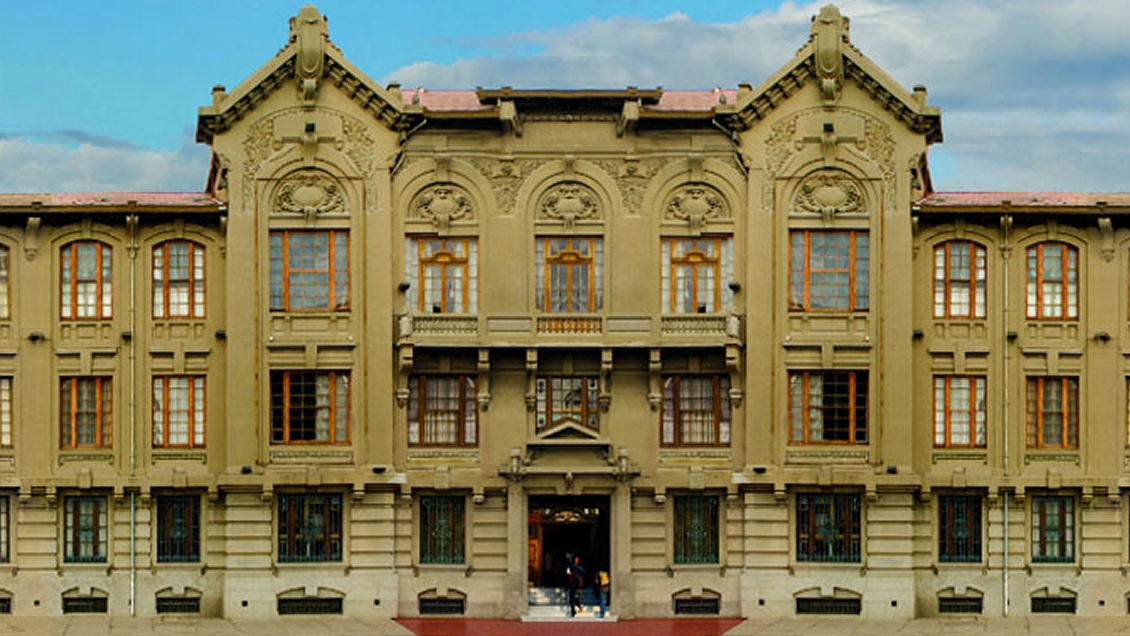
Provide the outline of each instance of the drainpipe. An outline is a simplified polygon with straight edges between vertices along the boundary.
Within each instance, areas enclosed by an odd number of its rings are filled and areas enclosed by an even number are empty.
[[[1011,255],[1010,239],[1012,220],[1010,214],[1001,217],[1003,302],[1002,307],[1003,357],[1002,388],[1002,442],[1003,446],[1002,457],[1003,476],[1008,480],[1010,469],[1009,425],[1010,397],[1009,370],[1010,366],[1010,353],[1009,326],[1010,322],[1009,271],[1008,267]],[[1009,521],[1010,495],[1008,490],[1003,491],[1003,537],[1002,616],[1009,617],[1009,561],[1010,555],[1009,551],[1010,525]]]
[[[128,247],[130,276],[129,283],[129,327],[131,336],[128,342],[129,351],[128,355],[130,375],[128,408],[129,412],[130,448],[130,474],[131,482],[136,476],[137,449],[136,412],[136,280],[136,269],[138,249],[138,217],[130,214],[127,218],[127,225],[130,229],[130,243]],[[131,616],[136,616],[136,586],[137,582],[136,551],[137,520],[136,515],[136,489],[130,488],[130,591],[129,603]]]

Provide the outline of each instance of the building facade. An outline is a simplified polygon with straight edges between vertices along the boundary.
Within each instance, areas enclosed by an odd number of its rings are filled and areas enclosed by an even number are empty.
[[[827,612],[879,617],[1057,612],[1120,616],[1129,607],[1127,385],[1130,380],[1130,195],[941,193],[931,187],[926,148],[942,139],[940,114],[921,87],[904,90],[849,43],[847,20],[831,5],[813,19],[811,36],[790,62],[759,86],[687,92],[656,89],[434,91],[377,85],[328,40],[326,19],[309,6],[292,19],[287,46],[231,92],[218,86],[199,115],[197,137],[213,151],[204,194],[0,195],[0,562],[0,609],[27,616],[92,611],[262,617],[301,611],[388,617],[441,613],[517,618],[529,613],[531,589],[562,587],[567,556],[612,574],[612,612],[623,619],[705,613],[756,618]]]

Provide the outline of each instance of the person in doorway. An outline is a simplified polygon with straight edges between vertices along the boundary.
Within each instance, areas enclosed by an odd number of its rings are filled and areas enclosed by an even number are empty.
[[[609,600],[610,582],[609,573],[605,570],[599,570],[594,579],[594,586],[597,594],[599,605],[599,615],[602,619],[605,617]]]
[[[579,555],[574,555],[566,570],[567,582],[567,587],[569,602],[569,613],[570,617],[575,616],[577,611],[582,608],[580,600],[581,591],[584,586],[584,580],[585,570],[581,564]]]

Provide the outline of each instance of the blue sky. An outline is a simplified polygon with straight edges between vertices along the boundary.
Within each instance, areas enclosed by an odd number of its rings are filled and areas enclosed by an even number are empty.
[[[52,0],[50,2],[0,2],[0,19],[8,26],[0,70],[0,191],[199,190],[206,174],[207,150],[192,141],[197,107],[208,103],[213,83],[233,88],[285,45],[288,20],[302,3],[277,0]],[[1130,3],[1123,0],[842,0],[839,6],[852,20],[852,42],[905,86],[928,85],[931,103],[942,108],[946,142],[931,150],[936,188],[943,190],[1049,190],[1130,191]],[[325,0],[316,4],[329,19],[330,37],[352,62],[375,79],[436,88],[472,88],[479,85],[706,88],[760,82],[788,60],[808,36],[808,20],[822,2],[615,0],[526,1],[472,0],[415,1]]]

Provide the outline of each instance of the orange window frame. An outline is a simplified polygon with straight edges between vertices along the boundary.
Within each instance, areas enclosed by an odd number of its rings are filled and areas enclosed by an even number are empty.
[[[207,290],[205,284],[207,274],[206,251],[202,245],[193,241],[181,240],[169,240],[154,247],[154,260],[160,252],[161,264],[160,270],[162,275],[160,281],[156,280],[158,267],[154,266],[154,294],[159,294],[162,310],[162,316],[155,316],[159,319],[197,318],[206,318],[206,302],[198,308],[195,300],[198,285],[203,293]],[[170,272],[170,247],[182,244],[188,248],[188,275],[186,279],[172,279]],[[188,282],[188,301],[187,314],[174,314],[169,296],[169,285],[176,282]],[[195,275],[197,258],[200,259],[200,267],[203,273],[199,281]],[[160,283],[160,290],[155,286]]]
[[[842,313],[860,311],[865,311],[870,306],[869,297],[867,308],[862,308],[857,297],[857,240],[859,236],[870,236],[866,230],[838,230],[834,231],[818,230],[791,230],[790,235],[790,269],[794,261],[792,236],[799,234],[804,237],[803,280],[803,291],[798,305],[792,302],[790,289],[790,310],[795,311],[830,313]],[[843,273],[848,274],[848,308],[813,308],[811,298],[812,276],[813,272],[826,274]],[[843,269],[813,269],[812,264],[811,239],[814,234],[835,235],[847,235],[849,239],[848,265]],[[870,280],[867,284],[868,297],[870,296]],[[868,263],[868,277],[871,271],[871,263]],[[868,245],[868,260],[871,255],[870,245]],[[790,287],[792,282],[790,274]]]
[[[869,415],[869,395],[862,395],[865,413],[865,420],[861,429],[858,420],[857,405],[860,398],[858,383],[860,374],[867,374],[862,371],[796,371],[789,374],[794,377],[799,375],[802,379],[802,439],[793,438],[793,423],[790,419],[789,443],[797,445],[865,445],[869,443],[870,438],[866,419]],[[813,375],[826,377],[836,375],[846,375],[848,379],[848,393],[850,400],[848,411],[848,440],[812,440],[810,427],[811,421],[809,404],[810,398],[810,382]],[[793,412],[792,392],[790,389],[788,406],[790,418]],[[859,441],[858,431],[864,431],[865,441]],[[819,408],[822,412],[825,408],[822,402]],[[864,388],[869,390],[869,381]]]
[[[1078,249],[1073,245],[1060,241],[1049,241],[1030,246],[1026,249],[1026,255],[1029,259],[1035,254],[1036,266],[1036,281],[1026,280],[1027,285],[1035,285],[1035,306],[1027,306],[1025,317],[1029,320],[1054,321],[1077,321],[1079,317],[1079,287],[1080,283]],[[1061,268],[1062,278],[1059,282],[1062,316],[1043,316],[1046,302],[1043,290],[1044,282],[1044,249],[1051,246],[1062,247]],[[1071,285],[1075,286],[1074,303],[1071,302]],[[1026,265],[1026,276],[1031,277]],[[1026,303],[1032,299],[1026,297]],[[1070,281],[1074,276],[1074,282]]]
[[[348,377],[350,373],[343,371],[321,371],[317,372],[299,371],[281,371],[282,401],[282,442],[275,442],[273,433],[276,426],[272,413],[272,443],[288,445],[346,445],[350,444],[352,421],[352,401],[353,387],[351,381],[348,387],[349,394],[346,404],[345,423],[345,439],[336,439],[337,430],[338,412],[336,400],[337,382],[340,377]],[[295,375],[310,376],[316,386],[318,376],[325,375],[329,377],[328,401],[329,419],[328,440],[295,440],[291,438],[291,392],[292,380]]]
[[[160,382],[162,411],[163,417],[163,439],[159,444],[154,431],[153,447],[158,448],[201,448],[206,447],[207,437],[206,424],[207,420],[206,401],[206,378],[202,376],[180,376],[188,379],[187,391],[188,423],[187,444],[173,444],[169,442],[170,435],[169,422],[170,403],[169,398],[169,380],[177,376],[159,376],[154,378],[155,382]],[[195,433],[196,415],[198,411],[203,411],[205,425],[201,433],[202,441],[199,445],[195,443]],[[201,385],[201,389],[204,393],[204,404],[196,405],[195,392],[197,383]]]
[[[664,393],[670,390],[671,396],[664,394],[661,406],[660,422],[667,418],[669,408],[674,429],[671,441],[664,440],[661,430],[661,446],[670,447],[722,447],[730,445],[722,440],[723,415],[722,400],[730,397],[722,390],[729,385],[722,375],[672,375],[664,378]],[[682,422],[684,416],[704,411],[683,409],[682,402],[681,382],[711,380],[711,414],[713,425],[713,443],[696,443],[683,440],[682,433],[683,429]],[[728,418],[725,424],[733,425]]]
[[[95,377],[71,376],[62,380],[68,386],[67,390],[69,405],[67,412],[61,413],[66,429],[66,439],[61,439],[61,447],[67,449],[90,448],[105,448],[112,447],[112,403],[106,406],[104,398],[104,391],[112,392],[112,378],[99,376]],[[95,444],[78,444],[78,413],[79,385],[85,381],[91,381],[94,385],[95,411]]]
[[[985,272],[986,264],[986,249],[974,241],[952,240],[938,245],[935,249],[935,284],[942,283],[944,291],[940,314],[935,307],[935,317],[949,319],[979,319],[985,317],[986,308],[984,303],[978,308],[978,282],[986,280],[977,276]],[[951,249],[958,245],[967,245],[969,249],[969,278],[957,278],[951,271]],[[956,312],[951,302],[951,295],[953,283],[963,282],[969,285],[970,301],[969,312],[964,314]],[[942,272],[938,271],[936,261],[939,254],[942,258]],[[980,293],[987,293],[982,288]]]
[[[71,242],[60,249],[60,270],[69,273],[70,281],[65,281],[60,275],[60,316],[62,320],[73,321],[111,320],[113,315],[112,276],[113,247],[100,241],[81,240]],[[93,281],[95,285],[95,316],[79,317],[79,284],[89,279],[79,280],[78,275],[80,267],[78,262],[79,246],[90,245],[95,246],[95,272]],[[111,265],[110,280],[105,281],[103,263],[108,253]],[[109,293],[110,309],[106,311],[106,297]],[[64,299],[67,294],[70,298],[69,304],[64,304]],[[63,294],[64,289],[70,293]],[[110,290],[106,289],[108,282]],[[65,313],[64,307],[69,313]]]
[[[1078,378],[1071,376],[1040,376],[1027,378],[1027,405],[1028,447],[1038,449],[1079,450],[1079,393]],[[1044,408],[1045,390],[1050,383],[1060,384],[1062,399],[1060,433],[1062,442],[1058,444],[1049,444],[1045,441],[1047,431],[1045,420],[1048,413]],[[1072,434],[1072,422],[1073,418],[1075,422],[1074,436]]]
[[[537,239],[543,242],[544,265],[543,280],[543,308],[548,313],[573,313],[568,303],[564,312],[560,312],[551,310],[553,293],[552,280],[552,266],[566,266],[566,275],[565,292],[566,298],[572,298],[572,292],[575,286],[574,275],[574,265],[584,264],[587,284],[587,308],[584,313],[590,313],[596,311],[595,295],[597,287],[596,277],[600,275],[596,270],[596,245],[598,238],[545,237]],[[553,241],[566,241],[566,247],[553,256],[550,255],[550,248]],[[582,255],[576,244],[587,243],[589,251],[587,256]]]
[[[714,289],[712,293],[714,312],[720,311],[722,306],[722,246],[724,238],[702,238],[694,239],[669,237],[662,240],[667,244],[670,256],[669,272],[668,309],[671,313],[681,313],[679,303],[680,298],[677,289],[678,273],[681,268],[689,268],[691,274],[689,282],[691,286],[694,305],[698,308],[701,295],[699,289],[699,270],[705,268],[713,270]],[[681,257],[675,256],[675,246],[681,243],[699,244],[708,242],[714,244],[715,256],[710,256],[698,249],[690,249]]]
[[[414,238],[418,252],[418,267],[417,278],[423,290],[418,295],[418,311],[426,312],[429,293],[427,271],[429,267],[441,267],[441,275],[438,283],[440,287],[440,313],[459,313],[467,310],[470,306],[470,284],[472,274],[470,270],[470,248],[475,239],[443,239],[424,237]],[[453,309],[448,306],[447,294],[443,292],[454,271],[462,281],[461,307]],[[442,242],[445,249],[435,252],[429,257],[425,256],[427,242]],[[455,256],[455,251],[447,248],[450,243],[462,243],[464,257]]]
[[[281,237],[281,283],[282,289],[281,308],[273,308],[272,311],[285,311],[330,313],[349,310],[351,304],[350,291],[348,287],[351,270],[351,242],[348,230],[272,230],[271,234]],[[291,276],[296,273],[325,273],[327,277],[327,308],[292,308],[291,303]],[[324,234],[327,238],[327,269],[292,268],[290,238],[299,234],[311,235]],[[337,297],[336,238],[345,235],[346,263],[345,273],[347,286],[345,293],[345,303],[340,305]]]
[[[934,442],[934,448],[985,448],[986,444],[977,442],[977,417],[979,411],[977,407],[977,390],[986,390],[986,378],[979,376],[935,376],[934,381],[935,401],[934,399],[935,417],[934,421],[935,427],[937,422],[937,409],[936,394],[939,379],[943,382],[943,388],[944,444],[939,445],[935,437]],[[954,443],[952,433],[952,400],[951,396],[952,382],[956,378],[968,379],[970,383],[970,405],[968,410],[970,427],[970,443]],[[932,436],[936,435],[936,429]]]

